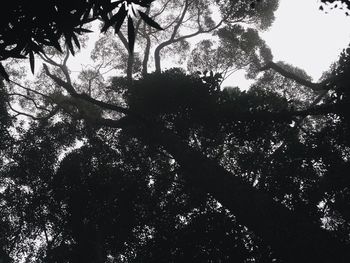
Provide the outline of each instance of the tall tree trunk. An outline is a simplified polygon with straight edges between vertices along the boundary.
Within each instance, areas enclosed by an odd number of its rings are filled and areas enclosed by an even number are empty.
[[[156,47],[154,52],[155,66],[155,70],[157,73],[161,73],[161,57],[160,53],[163,48],[173,43],[173,41],[167,41],[160,44]]]
[[[124,46],[128,51],[128,56],[126,72],[127,78],[128,83],[132,83],[133,66],[134,62],[134,56],[132,52],[130,52],[127,39],[125,37],[121,32],[119,30],[118,35]]]
[[[190,147],[178,137],[169,131],[150,125],[145,128],[140,128],[128,130],[136,137],[148,143],[155,143],[164,147],[185,170],[189,172],[189,181],[208,192],[235,215],[240,223],[246,226],[264,240],[267,244],[271,245],[273,249],[280,257],[284,262],[293,263],[308,263],[312,262],[323,263],[341,263],[350,262],[350,248],[336,239],[332,237],[330,233],[322,229],[318,226],[310,222],[302,215],[288,209],[284,206],[274,201],[270,196],[246,183],[236,176],[230,173],[214,161],[204,156],[199,152]]]
[[[157,73],[161,73],[161,67],[160,54],[161,48],[159,48],[159,45],[155,50],[154,54],[155,64],[155,70]]]
[[[134,57],[133,53],[129,52],[128,54],[127,69],[126,68],[127,80],[130,84],[131,83],[133,78],[133,71]]]
[[[144,53],[144,55],[142,63],[142,75],[145,76],[148,72],[148,64],[150,52],[151,45],[151,41],[149,33],[150,33],[149,28],[149,27],[146,22],[143,22],[143,35],[146,40],[146,45]],[[150,9],[151,8],[147,8],[146,12],[146,16],[147,14],[149,17]]]
[[[176,42],[177,41],[172,40],[168,40],[158,45],[154,51],[154,62],[156,67],[156,71],[157,73],[161,73],[162,72],[161,63],[160,53],[162,50],[164,48]]]
[[[148,72],[148,62],[150,53],[151,41],[149,36],[148,35],[144,38],[146,39],[146,44],[144,56],[142,64],[142,74],[143,76],[147,74]]]

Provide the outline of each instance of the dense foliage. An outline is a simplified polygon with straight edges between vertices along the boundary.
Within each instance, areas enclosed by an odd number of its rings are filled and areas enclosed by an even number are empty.
[[[105,23],[102,29],[104,31],[113,26],[117,32],[127,16],[128,17],[129,49],[132,50],[135,37],[133,21],[128,12],[135,12],[135,6],[147,8],[155,0],[107,1],[101,1],[75,0],[69,3],[58,1],[46,1],[24,2],[20,0],[15,0],[8,3],[2,13],[0,20],[1,29],[0,34],[0,60],[4,60],[8,58],[25,58],[28,54],[32,71],[34,71],[34,54],[45,53],[42,47],[51,46],[62,52],[62,49],[59,40],[63,37],[70,51],[74,54],[74,44],[80,49],[80,44],[77,36],[85,33],[92,32],[82,27],[86,24],[97,19],[102,19]],[[153,27],[161,29],[158,24],[141,11],[137,11],[142,19]],[[0,65],[0,74],[7,79],[8,76],[3,66]],[[115,14],[110,16],[115,9],[119,11]]]

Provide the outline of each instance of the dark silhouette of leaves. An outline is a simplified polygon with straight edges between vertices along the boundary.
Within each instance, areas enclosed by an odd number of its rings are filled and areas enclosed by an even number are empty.
[[[148,15],[141,11],[139,11],[139,13],[142,19],[149,25],[159,30],[163,30],[161,26],[148,16]]]
[[[28,89],[26,94],[14,93],[0,82],[0,207],[0,254],[15,256],[24,251],[27,262],[102,262],[122,260],[132,262],[283,262],[349,262],[349,257],[350,210],[349,149],[350,144],[349,113],[349,50],[345,50],[326,84],[328,92],[318,106],[313,106],[310,84],[305,73],[282,63],[275,64],[281,73],[268,71],[246,92],[235,88],[221,89],[219,83],[223,75],[209,66],[190,76],[178,69],[144,75],[131,83],[122,77],[114,78],[109,88],[98,87],[98,100],[84,92],[84,86],[78,87],[59,77],[59,73],[45,66],[44,85],[48,77],[57,84],[54,93],[37,94]],[[83,25],[94,19],[104,19],[104,30],[113,25],[119,31],[128,13],[123,6],[117,12],[118,16],[110,16],[118,6],[132,3],[147,7],[153,1],[138,1],[78,0],[64,5],[59,1],[43,1],[26,2],[14,0],[0,18],[3,26],[0,30],[0,59],[24,56],[28,57],[34,73],[34,55],[42,53],[45,46],[51,46],[61,49],[58,41],[63,36],[71,52],[80,47],[77,35],[84,33]],[[242,54],[251,51],[253,59],[258,52],[254,43],[259,43],[265,59],[273,58],[260,41],[256,31],[237,26],[231,28],[227,24],[218,31],[219,38],[227,41],[221,57],[242,59]],[[58,118],[34,120],[25,129],[17,128],[15,136],[10,133],[12,120],[18,113],[9,107],[15,96],[20,96],[42,107],[58,106]],[[262,3],[256,4],[254,10],[250,8],[251,1],[220,1],[220,12],[234,18],[254,18]],[[129,53],[133,52],[136,33],[132,18],[128,17],[127,25]],[[266,16],[258,18],[258,24],[270,25],[271,9]],[[146,21],[140,12],[141,18],[149,25],[156,23],[147,15]],[[9,80],[4,68],[0,63],[0,75]],[[39,3],[48,12],[38,12]],[[95,72],[86,70],[86,78]],[[213,24],[208,17],[206,24]],[[187,1],[195,4],[203,1]],[[77,148],[77,141],[83,145]],[[299,85],[305,85],[306,91]]]
[[[34,52],[31,51],[29,54],[30,66],[32,72],[34,75],[34,69],[35,63]]]
[[[0,64],[0,75],[7,81],[9,81],[9,76],[6,71],[1,62]]]
[[[73,55],[74,51],[72,40],[78,48],[80,46],[74,34],[89,33],[87,29],[82,28],[83,25],[100,18],[105,21],[104,32],[107,28],[114,25],[116,32],[118,32],[125,18],[127,11],[124,7],[124,3],[127,3],[130,7],[131,3],[145,7],[149,7],[152,1],[146,0],[115,1],[85,0],[78,0],[67,4],[67,2],[38,1],[29,3],[18,0],[13,0],[3,9],[4,15],[1,16],[0,21],[3,26],[0,31],[0,61],[10,57],[17,58],[24,57],[32,51],[35,53],[42,52],[41,46],[51,46],[62,52],[60,45],[57,41],[63,36],[70,50]],[[118,6],[123,7],[110,20],[108,16]]]
[[[123,23],[125,18],[127,15],[127,10],[125,9],[125,5],[122,5],[116,14],[109,20],[105,22],[105,24],[101,30],[101,32],[106,32],[109,27],[114,25],[115,31],[115,33],[118,33]]]
[[[78,48],[79,50],[80,48],[80,44],[78,39],[76,35],[73,33],[72,36],[72,38],[75,44]]]

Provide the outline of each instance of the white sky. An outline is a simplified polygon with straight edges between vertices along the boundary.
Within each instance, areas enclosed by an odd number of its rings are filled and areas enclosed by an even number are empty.
[[[350,42],[350,16],[346,16],[342,10],[334,9],[326,12],[319,10],[320,0],[281,0],[278,9],[275,13],[276,18],[272,26],[266,32],[262,32],[261,36],[266,42],[271,49],[274,57],[274,62],[281,61],[291,64],[304,70],[316,81],[320,78],[323,72],[327,70],[332,63],[338,60],[338,57],[342,50],[347,47]],[[222,86],[238,86],[242,89],[247,89],[254,80],[246,80],[243,71],[225,81]]]
[[[319,9],[319,1],[315,0],[280,0],[280,5],[275,14],[276,19],[269,31],[262,33],[262,36],[270,47],[274,56],[274,61],[281,60],[303,69],[312,77],[317,81],[323,72],[328,69],[331,63],[338,60],[338,57],[343,48],[347,47],[350,42],[350,16],[347,17],[342,11],[333,9],[326,14]]]

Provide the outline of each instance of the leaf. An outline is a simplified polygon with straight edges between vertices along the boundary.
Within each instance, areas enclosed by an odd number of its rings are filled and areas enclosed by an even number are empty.
[[[75,53],[74,48],[72,43],[72,39],[70,38],[66,38],[66,43],[69,49],[73,56],[74,56]]]
[[[141,17],[146,23],[152,27],[153,27],[159,30],[163,30],[163,29],[158,23],[153,20],[145,13],[141,11],[139,11],[139,13]]]
[[[130,5],[129,8],[130,8],[132,12],[134,17],[138,16],[137,15],[137,9],[136,11],[133,5]]]
[[[32,42],[30,43],[31,51],[36,53],[40,53],[44,54],[45,53],[42,46],[41,45],[34,42]]]
[[[1,62],[0,65],[0,74],[6,81],[10,81],[9,78],[9,76],[6,71]]]
[[[82,28],[78,28],[74,30],[77,34],[88,33],[92,33],[93,31],[88,29]]]
[[[111,3],[110,2],[107,8],[107,6],[103,8],[104,12],[108,13],[110,12],[115,8],[119,6],[117,5],[119,5],[125,1],[126,0],[121,0]]]
[[[52,32],[48,27],[46,30],[47,37],[51,43],[51,46],[54,46],[58,51],[62,53],[63,52],[60,45],[59,41],[59,37],[58,35],[60,34],[56,34]]]
[[[102,29],[101,28],[101,32],[106,32],[109,27],[115,24],[115,31],[116,33],[120,31],[119,30],[127,14],[127,10],[126,10],[124,5],[122,5],[116,14],[108,21],[106,21]]]
[[[132,18],[130,17],[128,17],[128,38],[129,50],[132,54],[134,48],[135,36],[135,31]]]
[[[120,8],[123,9],[125,13],[122,14],[117,21],[114,27],[115,29],[115,33],[118,33],[120,29],[122,24],[123,24],[124,20],[127,15],[127,10],[126,12],[125,8]]]
[[[85,11],[84,11],[81,21],[84,22],[87,20],[89,20],[90,14],[91,9],[93,9],[93,3],[89,2],[91,3],[86,3]]]
[[[79,41],[77,37],[73,32],[72,34],[72,38],[75,44],[78,48],[79,49],[80,49],[80,45]]]
[[[63,53],[62,49],[58,40],[56,39],[54,39],[51,41],[53,46],[60,52]]]
[[[31,51],[29,53],[29,58],[31,70],[34,75],[34,63],[35,65],[34,53],[35,52]]]

